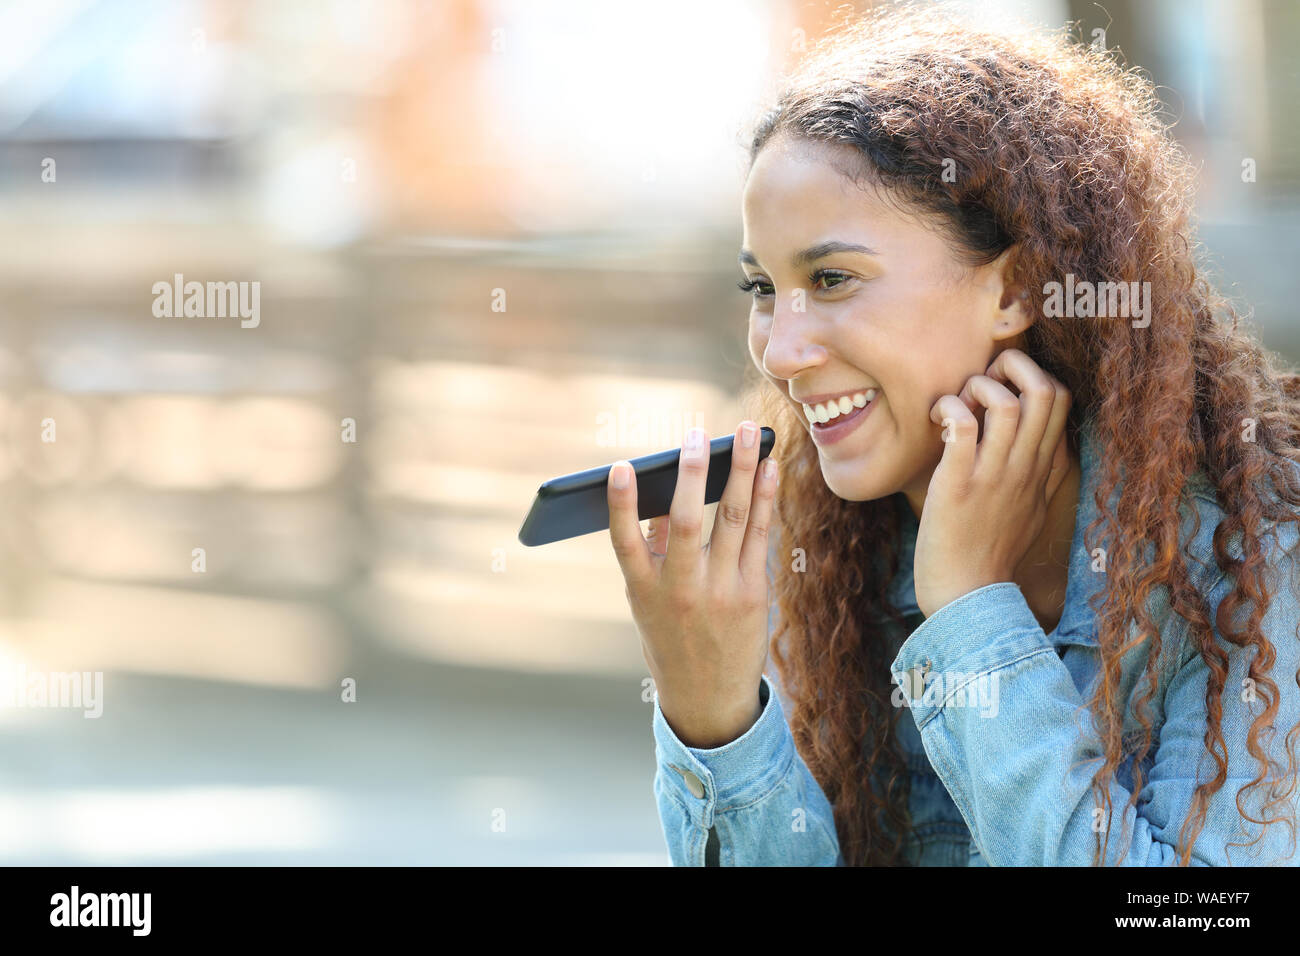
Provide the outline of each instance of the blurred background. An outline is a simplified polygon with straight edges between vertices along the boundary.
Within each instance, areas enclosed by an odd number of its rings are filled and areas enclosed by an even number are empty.
[[[678,445],[690,424],[724,435],[740,421],[748,298],[736,290],[745,132],[786,69],[846,4],[784,0],[662,0],[650,5],[568,0],[275,0],[50,0],[0,5],[0,661],[9,673],[103,672],[102,715],[0,703],[0,863],[668,864],[655,806],[649,680],[606,533],[530,549],[515,537],[538,485],[547,478]],[[1202,236],[1269,347],[1299,359],[1300,148],[1293,107],[1300,98],[1300,7],[1286,0],[976,2],[983,23],[1013,14],[1056,27],[1069,21],[1150,72],[1198,165]],[[158,316],[155,282],[259,282],[258,319]],[[1242,182],[1245,157],[1257,162],[1257,181]]]

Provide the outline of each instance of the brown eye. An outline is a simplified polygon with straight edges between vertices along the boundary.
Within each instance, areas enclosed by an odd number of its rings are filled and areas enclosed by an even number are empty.
[[[771,291],[761,291],[766,289],[770,290],[770,284],[757,280],[748,280],[742,279],[738,284],[738,288],[747,293],[751,293],[756,298],[760,298],[772,295]]]
[[[812,284],[816,285],[820,280],[835,280],[832,285],[824,286],[825,291],[829,291],[840,287],[848,280],[853,278],[845,273],[827,270],[819,270],[811,274],[809,278]]]

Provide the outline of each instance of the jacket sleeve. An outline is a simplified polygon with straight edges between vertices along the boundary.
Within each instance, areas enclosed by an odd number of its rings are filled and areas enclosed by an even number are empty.
[[[1086,703],[1058,653],[1031,612],[1017,584],[1004,581],[973,590],[935,612],[910,634],[890,667],[896,681],[904,686],[927,753],[990,865],[1090,865],[1098,833],[1106,829],[1090,783],[1104,756]],[[1130,792],[1113,779],[1110,784],[1110,836],[1103,864],[1137,866],[1175,865],[1178,834],[1192,804],[1198,766],[1203,780],[1212,779],[1216,767],[1205,746],[1207,665],[1193,644],[1169,680],[1155,757],[1135,806],[1129,807]],[[1228,778],[1213,797],[1189,861],[1194,865],[1300,865],[1292,830],[1284,822],[1262,828],[1241,816],[1236,805],[1238,791],[1256,777],[1260,763],[1247,751],[1247,735],[1254,717],[1264,709],[1263,693],[1252,694],[1246,680],[1255,651],[1226,642],[1215,627],[1215,639],[1230,664],[1222,696],[1222,725]],[[1270,759],[1287,769],[1286,737],[1300,719],[1297,670],[1300,665],[1300,618],[1294,524],[1266,557],[1272,598],[1260,625],[1277,652],[1270,674],[1279,691],[1273,734],[1266,728],[1258,740]],[[1265,816],[1260,786],[1243,794],[1242,801],[1253,819],[1287,817],[1298,809],[1300,790]],[[1214,612],[1232,586],[1222,574],[1208,596]],[[915,670],[928,662],[937,676],[960,675],[934,694],[943,683]],[[998,702],[991,708],[962,705],[978,696]],[[979,681],[997,688],[996,694],[975,694]]]
[[[657,768],[654,780],[654,794],[672,865],[681,866],[843,865],[830,804],[797,751],[780,700],[766,673],[762,676],[760,694],[763,710],[755,724],[739,738],[715,749],[688,748],[678,739],[666,721],[655,693],[653,724]]]

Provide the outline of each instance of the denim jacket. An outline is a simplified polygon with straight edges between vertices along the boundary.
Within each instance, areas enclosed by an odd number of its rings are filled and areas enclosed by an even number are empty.
[[[892,639],[897,651],[890,667],[896,698],[911,711],[894,722],[910,775],[908,864],[924,866],[1090,865],[1095,844],[1094,822],[1105,831],[1090,781],[1104,757],[1087,705],[1100,662],[1090,598],[1104,586],[1104,572],[1082,534],[1097,513],[1093,499],[1099,464],[1090,424],[1080,431],[1081,481],[1063,613],[1052,633],[1044,633],[1015,582],[993,583],[960,596],[925,619],[916,605],[912,567],[917,521],[906,507],[900,568],[889,593],[911,630]],[[657,765],[653,790],[672,865],[844,865],[830,804],[794,745],[778,684],[765,673],[760,687],[761,716],[742,737],[714,749],[687,748],[672,732],[655,697],[652,724]],[[1153,735],[1136,807],[1128,807],[1133,782],[1133,755],[1120,764],[1109,787],[1112,813],[1105,865],[1152,866],[1176,863],[1175,845],[1198,782],[1213,778],[1215,764],[1205,747],[1207,668],[1182,619],[1169,610],[1165,588],[1157,588],[1150,608],[1164,641],[1159,666],[1174,669],[1147,706]],[[1300,854],[1287,824],[1273,824],[1253,848],[1227,845],[1254,841],[1261,829],[1238,814],[1236,793],[1256,776],[1259,764],[1246,748],[1248,729],[1266,701],[1243,690],[1253,652],[1226,642],[1215,629],[1216,641],[1229,662],[1221,715],[1229,777],[1212,799],[1189,861],[1194,865],[1300,865]],[[1262,535],[1272,599],[1260,625],[1277,651],[1271,674],[1281,696],[1271,741],[1267,729],[1259,736],[1270,757],[1286,767],[1285,735],[1300,719],[1300,630],[1296,524],[1287,522]],[[1209,598],[1210,618],[1232,585],[1213,560],[1212,536],[1223,515],[1203,471],[1185,484],[1182,544],[1195,585]],[[1121,660],[1125,734],[1141,730],[1133,705],[1142,696],[1147,646],[1139,641]],[[1260,787],[1242,797],[1253,817],[1261,819]]]

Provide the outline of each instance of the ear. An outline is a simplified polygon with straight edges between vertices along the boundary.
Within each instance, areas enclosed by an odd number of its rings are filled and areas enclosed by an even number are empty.
[[[990,277],[998,306],[996,312],[992,317],[991,335],[993,339],[999,341],[1020,335],[1033,324],[1035,317],[1030,311],[1028,290],[1015,279],[1015,262],[1020,249],[1019,244],[1012,244],[989,265]]]

